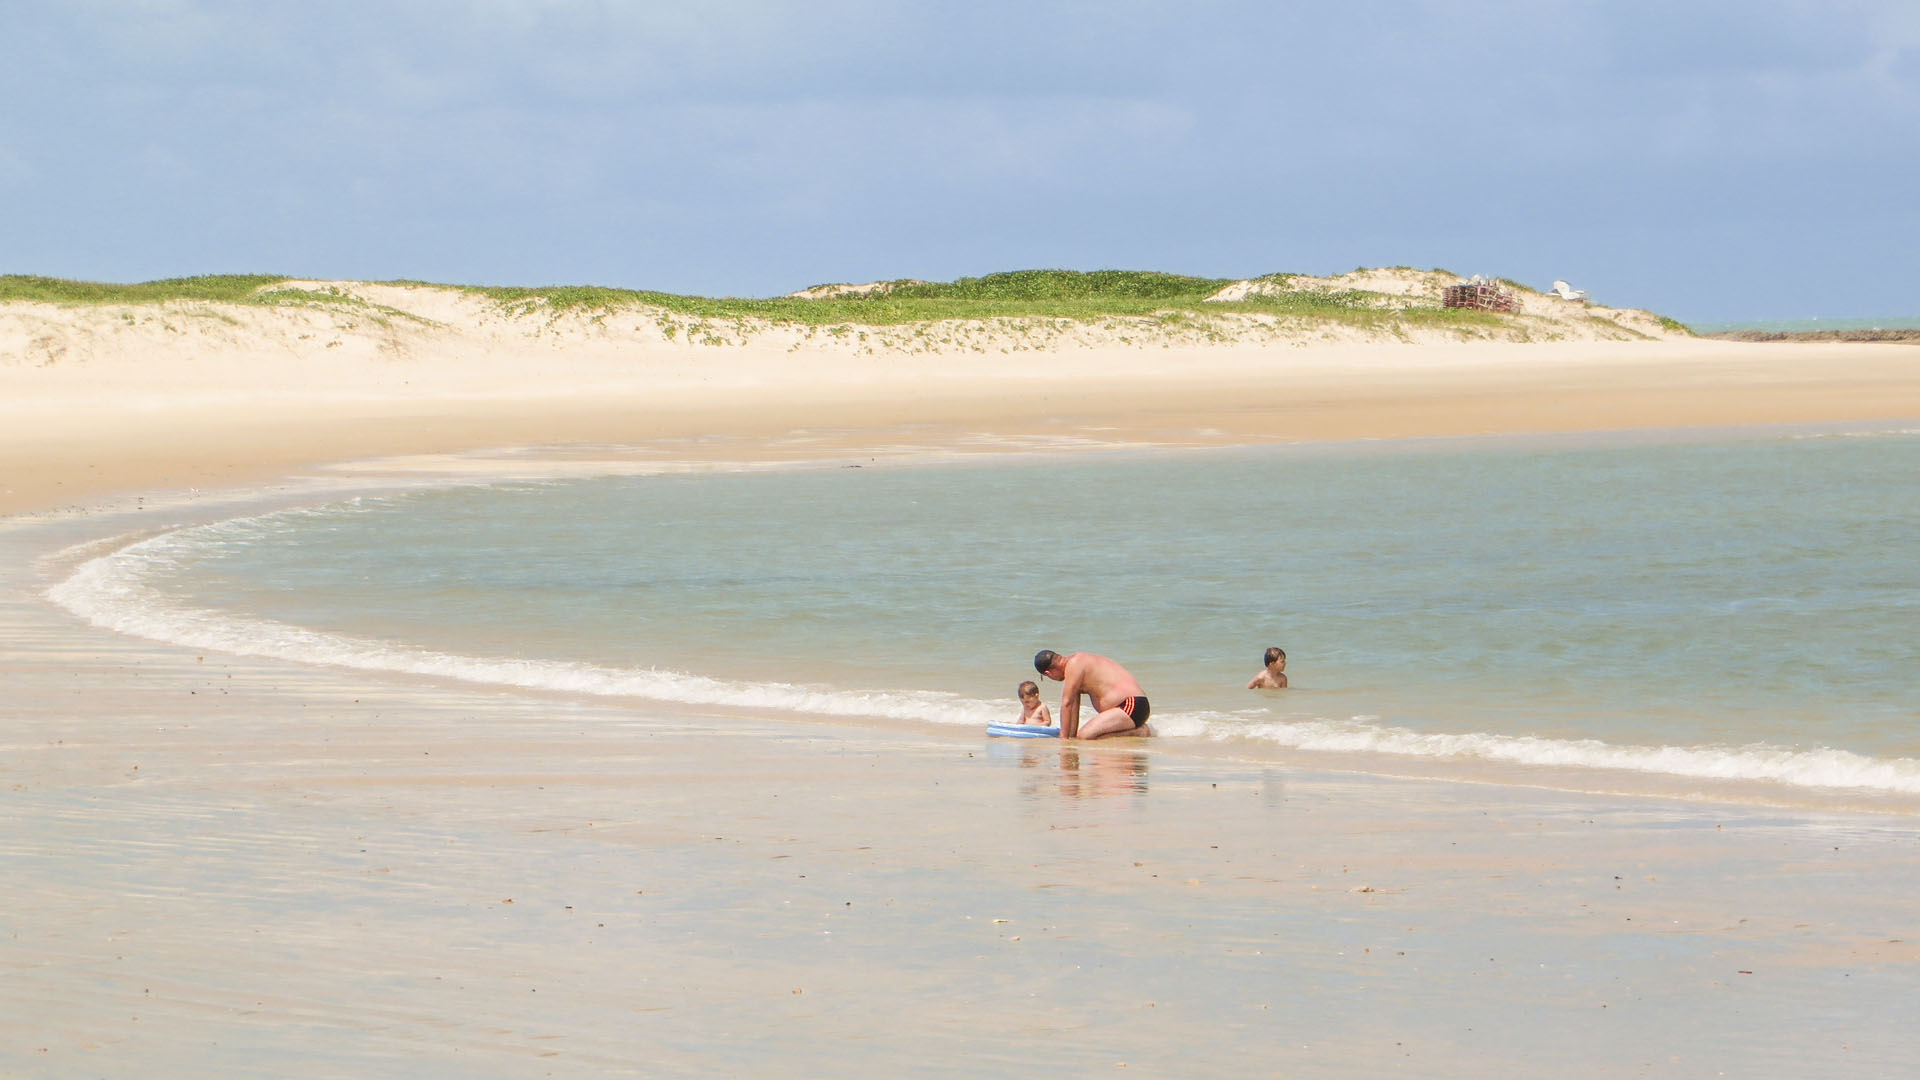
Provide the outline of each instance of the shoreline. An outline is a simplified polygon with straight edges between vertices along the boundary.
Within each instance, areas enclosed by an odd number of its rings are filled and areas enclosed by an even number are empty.
[[[1721,340],[1774,343],[1822,343],[1845,342],[1904,344],[1920,343],[1920,328],[1901,328],[1895,329],[1821,330],[1776,331],[1760,330],[1734,330],[1705,333],[1700,336]]]
[[[530,692],[193,650],[96,630],[46,602],[46,554],[182,518],[225,517],[248,504],[486,474],[509,445],[513,467],[594,470],[616,445],[713,463],[1042,447],[1231,447],[1353,439],[1712,430],[1767,424],[1868,425],[1920,416],[1920,377],[1880,346],[1600,349],[1479,346],[1321,352],[1288,369],[1269,353],[1205,354],[1169,372],[1078,356],[1052,381],[1004,369],[963,378],[845,368],[827,385],[800,371],[764,386],[572,389],[524,372],[491,384],[449,363],[404,371],[433,384],[406,401],[380,401],[396,373],[369,367],[313,399],[314,373],[217,403],[151,412],[166,372],[150,372],[81,410],[81,394],[8,397],[19,423],[0,436],[4,577],[7,878],[0,885],[13,936],[0,1001],[0,1073],[403,1075],[948,1073],[1000,1068],[1336,1075],[1396,1066],[1432,1076],[1757,1072],[1876,1076],[1911,1066],[1920,956],[1908,898],[1920,884],[1920,855],[1903,818],[1846,807],[1733,803],[1527,787],[1523,768],[1501,785],[1347,773],[1298,752],[1255,759],[1201,748],[1013,745],[951,733]]]
[[[83,617],[43,593],[87,561],[156,535],[255,514],[337,503],[342,500],[460,487],[620,476],[668,476],[710,471],[815,471],[859,466],[915,469],[962,465],[1018,467],[1056,456],[1259,452],[1245,443],[1178,446],[1076,441],[1016,445],[976,443],[962,447],[911,431],[896,442],[853,455],[835,439],[734,444],[718,455],[710,443],[689,457],[681,444],[664,447],[513,448],[332,463],[261,487],[139,495],[66,517],[69,531],[85,531],[88,540],[31,558],[42,581],[35,594],[66,617]],[[1494,745],[1475,753],[1433,756],[1390,749],[1335,750],[1248,738],[1218,741],[1189,734],[1154,741],[1155,750],[1250,767],[1300,769],[1320,774],[1533,791],[1557,796],[1640,799],[1795,813],[1834,813],[1900,817],[1920,816],[1920,795],[1868,786],[1829,786],[1707,773],[1653,771],[1630,765],[1545,764]],[[644,689],[574,689],[490,672],[493,660],[433,654],[430,673],[403,649],[379,661],[364,659],[342,665],[322,657],[242,650],[267,662],[356,672],[373,682],[400,681],[430,692],[436,687],[631,705],[646,710],[795,722],[866,733],[900,727],[931,737],[969,737],[977,732],[948,722],[862,713],[795,712],[778,704],[652,696]],[[1882,429],[1874,424],[1800,425],[1441,437],[1411,440],[1297,443],[1267,447],[1281,453],[1367,446],[1379,453],[1416,453],[1510,439],[1541,447],[1671,444],[1701,440],[1845,437]],[[0,521],[23,542],[62,516],[22,515]],[[196,644],[138,630],[133,633],[171,650],[232,653],[216,640]],[[93,516],[141,524],[136,530],[101,533],[84,525]],[[1629,757],[1654,753],[1656,748],[1614,743],[1603,748]],[[379,644],[334,641],[357,655]],[[605,671],[601,681],[620,678],[621,672]],[[474,669],[459,675],[448,664]],[[1681,747],[1705,753],[1714,747]]]
[[[1608,1074],[1650,1059],[1682,1074],[1786,1067],[1828,1075],[1883,1075],[1907,1056],[1920,963],[1905,899],[1920,882],[1920,855],[1899,818],[1369,775],[1169,746],[1035,745],[942,732],[543,694],[206,652],[102,632],[49,608],[33,586],[52,566],[11,561],[0,606],[10,645],[4,901],[14,932],[0,1003],[0,1070],[33,1073],[519,1074],[535,1068],[598,1074],[811,1074],[837,1062],[878,1075],[1015,1067],[1300,1072],[1324,1076],[1395,1064],[1435,1076]],[[211,496],[0,526],[0,546],[71,549],[181,509],[228,517]],[[267,494],[290,505],[362,482],[337,474]],[[1833,1018],[1815,1032],[1794,1021],[1811,1010]]]
[[[1346,347],[1293,351],[1282,358],[1292,369],[1268,400],[1246,400],[1259,363],[1281,363],[1255,349],[1222,348],[1191,354],[1170,373],[1132,369],[1092,376],[1110,357],[1098,352],[1062,360],[1073,379],[976,373],[950,376],[935,388],[908,372],[881,379],[820,384],[791,371],[773,386],[674,387],[646,396],[596,394],[522,379],[523,399],[479,395],[463,370],[433,369],[441,395],[375,403],[379,384],[347,383],[330,399],[275,398],[167,411],[152,409],[147,385],[109,397],[111,433],[57,431],[78,419],[56,397],[16,402],[61,422],[21,426],[0,437],[0,459],[34,463],[0,472],[0,523],[132,507],[158,517],[168,499],[197,518],[201,501],[256,503],[265,488],[407,487],[699,468],[832,466],[867,459],[897,464],[1104,452],[1138,453],[1376,444],[1387,452],[1462,439],[1681,441],[1745,431],[1762,439],[1782,430],[1816,433],[1919,421],[1920,372],[1872,346],[1803,348],[1685,344],[1621,347],[1517,345]],[[1256,745],[1254,759],[1366,774],[1480,783],[1498,775],[1560,791],[1690,799],[1693,785],[1749,806],[1911,815],[1911,799],[1892,793],[1779,789],[1765,782],[1668,781],[1608,770],[1558,770],[1488,760],[1462,771],[1434,761]]]

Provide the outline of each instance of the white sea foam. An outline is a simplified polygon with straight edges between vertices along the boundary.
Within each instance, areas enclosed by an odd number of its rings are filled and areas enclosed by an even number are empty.
[[[1920,428],[1903,428],[1874,428],[1800,433],[1792,436],[1793,440],[1805,440],[1843,438],[1851,439],[1898,437],[1909,437],[1920,435]]]
[[[935,691],[857,692],[779,683],[747,684],[658,669],[618,668],[564,661],[486,658],[443,653],[349,635],[315,631],[271,620],[174,604],[146,582],[176,566],[186,532],[199,542],[224,543],[256,531],[259,519],[242,519],[151,538],[87,562],[48,592],[52,600],[96,625],[135,636],[240,655],[454,679],[485,684],[691,704],[774,709],[831,716],[895,718],[977,726],[1005,718],[1006,707]]]
[[[1378,723],[1376,717],[1356,717],[1350,720],[1252,721],[1242,717],[1214,715],[1155,720],[1165,733],[1215,738],[1240,738],[1309,751],[1483,761],[1560,768],[1619,770],[1697,779],[1775,782],[1810,788],[1873,790],[1920,795],[1920,759],[1878,758],[1832,748],[1802,749],[1761,744],[1732,747],[1619,745],[1592,739],[1561,739],[1481,733],[1425,733]]]
[[[148,584],[178,571],[184,558],[207,547],[247,541],[279,525],[278,518],[314,512],[297,510],[189,528],[134,543],[84,563],[48,592],[50,599],[98,626],[155,640],[249,656],[452,679],[482,684],[687,704],[768,709],[827,716],[887,718],[979,727],[1005,718],[1006,705],[935,691],[856,691],[778,683],[737,683],[671,670],[614,667],[553,660],[505,659],[449,654],[175,603]],[[1163,711],[1153,718],[1158,733],[1175,737],[1247,740],[1300,750],[1491,762],[1576,769],[1620,770],[1685,778],[1774,782],[1816,789],[1851,789],[1920,794],[1920,759],[1871,757],[1833,748],[1804,749],[1761,744],[1734,747],[1617,745],[1594,739],[1559,739],[1486,733],[1425,733],[1380,723],[1378,718],[1274,720],[1262,715]]]

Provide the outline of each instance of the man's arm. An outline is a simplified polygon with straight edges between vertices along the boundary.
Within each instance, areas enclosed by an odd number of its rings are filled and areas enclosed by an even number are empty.
[[[1061,738],[1070,739],[1077,737],[1079,718],[1082,678],[1081,672],[1069,663],[1067,670],[1063,672],[1063,685],[1060,716]]]

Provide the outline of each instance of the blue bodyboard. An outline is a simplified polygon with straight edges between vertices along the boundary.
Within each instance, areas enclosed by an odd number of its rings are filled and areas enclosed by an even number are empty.
[[[989,736],[1020,738],[1058,738],[1061,730],[1055,726],[1021,724],[1015,723],[993,723],[988,725],[987,732]]]

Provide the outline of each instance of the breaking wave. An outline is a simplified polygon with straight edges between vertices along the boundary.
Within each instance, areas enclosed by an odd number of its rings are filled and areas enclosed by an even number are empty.
[[[1483,733],[1427,733],[1378,723],[1372,716],[1343,721],[1320,720],[1252,722],[1210,717],[1168,724],[1170,734],[1187,734],[1215,738],[1243,738],[1299,750],[1493,762],[1542,767],[1626,771],[1693,779],[1774,782],[1815,789],[1848,789],[1920,794],[1920,759],[1880,758],[1832,748],[1802,749],[1760,743],[1735,747],[1622,745],[1591,739],[1563,739]]]

